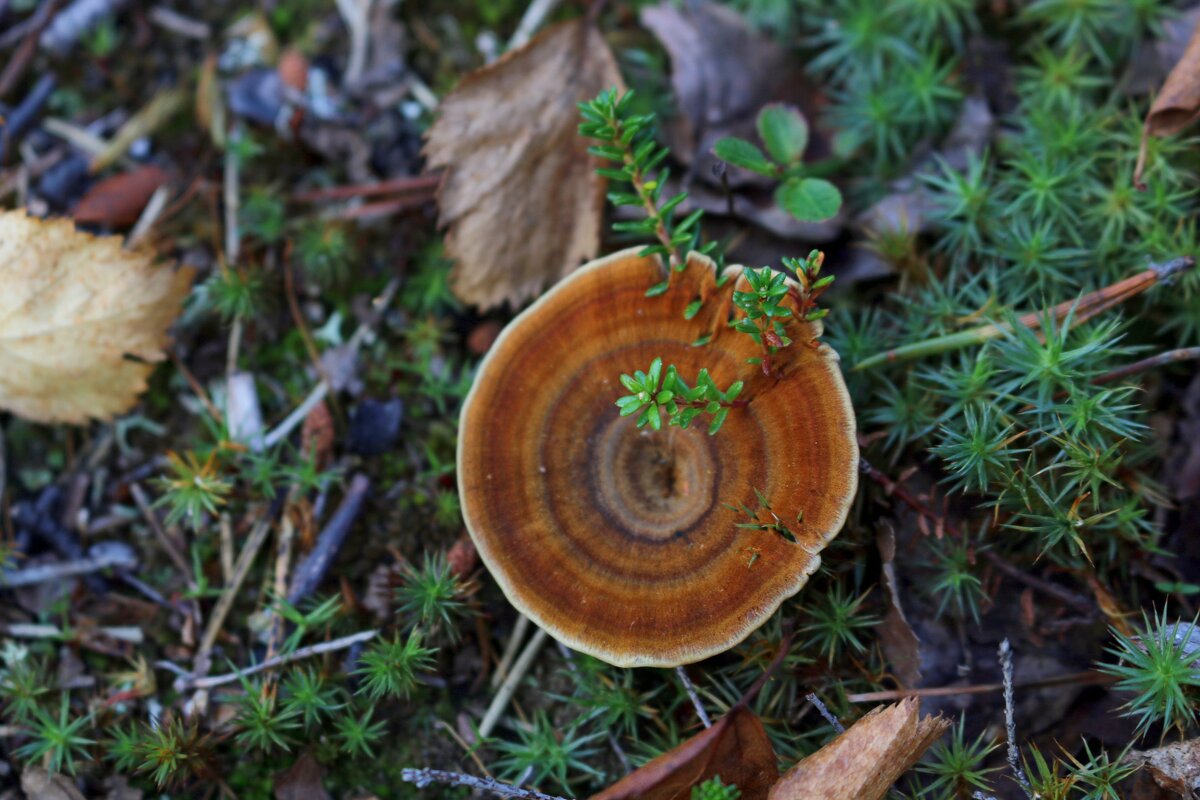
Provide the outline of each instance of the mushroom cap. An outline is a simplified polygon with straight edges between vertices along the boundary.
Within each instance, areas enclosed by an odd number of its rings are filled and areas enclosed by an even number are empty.
[[[508,324],[483,361],[461,412],[458,452],[458,479],[464,520],[484,563],[514,606],[564,644],[618,666],[673,666],[698,661],[734,646],[764,622],[819,568],[819,552],[840,531],[857,488],[858,458],[854,415],[834,350],[818,342],[820,323],[790,322],[793,344],[775,354],[771,378],[746,360],[762,354],[751,337],[727,327],[733,311],[731,287],[718,288],[715,263],[695,253],[664,295],[647,299],[644,292],[663,278],[658,257],[640,257],[636,248],[585,264]],[[732,411],[718,434],[709,437],[703,418],[689,428],[637,429],[634,416],[620,417],[614,401],[626,393],[618,376],[647,368],[656,356],[675,366],[690,386],[705,367],[720,388],[744,379],[746,405]],[[773,514],[795,535],[795,543],[774,531],[737,527],[750,521],[738,506],[758,510],[757,489],[772,509],[758,515],[767,523]],[[683,315],[694,299],[705,301],[692,320]],[[693,344],[705,333],[712,337],[706,346]],[[740,267],[728,268],[742,285]]]

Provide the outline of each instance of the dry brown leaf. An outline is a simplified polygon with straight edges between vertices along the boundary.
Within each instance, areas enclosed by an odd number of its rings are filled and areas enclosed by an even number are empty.
[[[919,701],[914,697],[896,704],[872,710],[832,742],[796,764],[772,787],[767,800],[880,800],[897,779],[913,765],[916,761],[949,726],[951,721],[938,717],[919,718]]]
[[[40,767],[29,767],[21,773],[21,788],[28,800],[84,800],[84,796],[76,787],[70,778],[61,774],[51,773]]]
[[[1135,751],[1130,753],[1127,760],[1144,764],[1155,782],[1160,788],[1175,792],[1181,797],[1191,797],[1200,792],[1200,738],[1156,748],[1143,752]]]
[[[1172,135],[1182,130],[1200,118],[1200,25],[1193,32],[1183,55],[1168,75],[1144,122],[1142,141],[1133,181],[1140,186],[1145,164],[1147,138],[1151,136],[1160,137]]]
[[[492,64],[470,74],[441,102],[439,116],[429,131],[425,151],[430,167],[447,169],[439,194],[440,224],[449,227],[445,251],[457,262],[451,277],[453,292],[465,302],[488,308],[507,302],[516,306],[597,254],[602,221],[605,182],[595,174],[595,161],[587,152],[588,142],[578,135],[578,102],[590,99],[606,88],[623,85],[616,61],[599,31],[581,19],[559,23]]]
[[[277,800],[330,800],[331,796],[323,785],[323,769],[310,749],[306,749],[289,768],[277,774],[274,780],[274,795]]]
[[[758,717],[740,704],[710,727],[635,771],[591,799],[599,800],[685,800],[690,797],[691,789],[703,781],[719,775],[724,784],[738,786],[742,800],[762,800],[767,797],[768,789],[778,776],[777,761],[770,741]]]
[[[39,422],[84,422],[89,418],[108,419],[129,409],[145,386],[154,361],[162,360],[168,328],[178,314],[192,279],[192,271],[155,267],[150,253],[123,251],[119,237],[97,237],[77,231],[69,220],[40,220],[16,211],[0,214],[0,334],[0,407]]]

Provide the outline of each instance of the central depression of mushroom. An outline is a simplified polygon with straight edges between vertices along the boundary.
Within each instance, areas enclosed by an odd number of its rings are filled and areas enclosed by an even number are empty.
[[[730,329],[732,286],[718,288],[712,260],[693,254],[666,294],[647,299],[645,290],[662,279],[661,262],[631,249],[585,265],[549,291],[508,326],[484,359],[461,414],[457,474],[464,518],[485,564],[515,607],[565,644],[619,666],[671,666],[697,661],[732,647],[768,619],[785,599],[798,591],[819,565],[819,552],[840,530],[856,490],[858,457],[854,416],[834,351],[817,341],[819,323],[790,322],[794,344],[776,353],[770,378],[746,360],[762,354],[750,336]],[[690,385],[705,366],[720,388],[743,379],[745,406],[733,409],[719,433],[709,437],[702,419],[689,428],[637,429],[633,417],[620,417],[614,402],[625,393],[618,376],[647,368],[656,356],[675,366]],[[797,539],[793,543],[775,531],[737,527],[750,521],[739,508],[760,509],[756,489],[772,509],[758,514],[763,523],[777,518]],[[698,314],[685,320],[685,310],[696,298],[704,301]]]

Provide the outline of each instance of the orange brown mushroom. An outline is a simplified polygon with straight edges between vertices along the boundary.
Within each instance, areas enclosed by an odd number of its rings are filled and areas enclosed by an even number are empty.
[[[817,340],[821,323],[791,322],[792,345],[774,355],[771,377],[746,360],[762,354],[752,338],[727,327],[733,311],[731,286],[718,287],[715,263],[695,253],[664,295],[648,298],[645,291],[663,278],[661,262],[631,249],[588,263],[550,290],[509,324],[483,360],[461,414],[458,455],[458,477],[464,520],[484,562],[512,604],[562,643],[618,666],[673,666],[694,662],[731,648],[767,620],[785,599],[795,594],[820,564],[819,553],[841,529],[857,488],[858,453],[853,412],[834,351]],[[634,417],[621,417],[614,403],[624,392],[618,376],[647,367],[658,356],[690,383],[705,366],[721,388],[743,379],[745,406],[731,412],[719,434],[709,437],[703,425],[637,429]],[[758,508],[757,489],[796,539],[795,543],[774,532],[737,527],[745,515],[727,506]],[[684,309],[697,298],[704,300],[698,315],[685,320]]]

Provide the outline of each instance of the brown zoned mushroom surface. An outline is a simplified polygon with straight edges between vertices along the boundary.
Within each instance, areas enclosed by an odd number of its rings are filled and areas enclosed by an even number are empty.
[[[640,258],[635,248],[586,264],[543,296],[507,327],[484,359],[461,415],[457,474],[464,518],[483,560],[513,605],[566,645],[619,666],[671,666],[697,661],[732,647],[769,618],[784,599],[796,593],[820,564],[818,553],[841,529],[858,484],[855,420],[834,351],[815,341],[819,324],[790,323],[794,344],[776,355],[777,380],[745,361],[761,353],[751,337],[727,328],[732,308],[730,287],[717,289],[714,263],[694,253],[665,296],[643,296],[662,276],[657,258]],[[656,356],[675,366],[690,386],[705,366],[722,390],[741,378],[746,406],[733,409],[719,433],[709,437],[705,416],[688,428],[636,429],[634,417],[620,417],[614,402],[626,392],[618,376],[647,368]],[[737,528],[748,519],[725,504],[757,509],[756,488],[798,540],[794,544],[772,531]],[[698,315],[685,321],[684,309],[696,297],[707,298]],[[707,332],[713,337],[706,347],[691,344]]]

